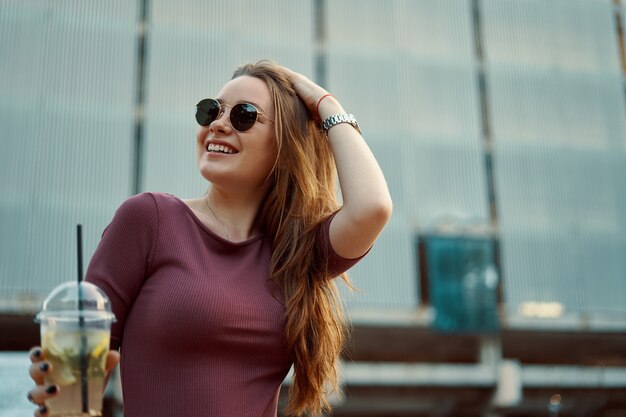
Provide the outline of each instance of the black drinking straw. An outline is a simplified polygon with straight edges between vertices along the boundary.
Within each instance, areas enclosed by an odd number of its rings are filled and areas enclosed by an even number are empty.
[[[89,415],[88,386],[88,382],[87,369],[88,365],[87,348],[87,338],[84,331],[84,317],[83,315],[84,305],[83,289],[81,284],[83,280],[83,266],[82,243],[82,227],[80,223],[77,226],[78,276],[78,299],[79,321],[79,328],[81,336],[80,358],[81,378],[81,387],[82,413]]]

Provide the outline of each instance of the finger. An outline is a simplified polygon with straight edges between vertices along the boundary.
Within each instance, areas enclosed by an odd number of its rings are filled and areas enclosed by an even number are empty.
[[[42,349],[38,346],[34,346],[29,352],[29,357],[32,363],[33,362],[38,362],[43,360],[44,356]]]
[[[42,405],[35,411],[34,416],[37,417],[43,417],[48,416],[48,410],[46,406],[44,405]]]
[[[288,78],[294,86],[294,87],[298,86],[305,87],[308,83],[309,85],[314,84],[309,78],[302,74],[294,71],[286,67],[281,67],[283,72],[287,75]]]
[[[297,73],[289,68],[284,66],[281,66],[281,70],[290,78],[298,74],[299,73]]]
[[[32,363],[29,369],[29,373],[31,377],[37,385],[43,385],[45,376],[49,374],[52,369],[52,365],[48,362],[42,361],[40,362],[36,362]]]
[[[120,361],[120,356],[119,352],[114,350],[110,350],[107,355],[106,360],[105,366],[105,370],[107,373],[113,370],[117,365]]]
[[[60,392],[60,388],[56,385],[42,385],[38,386],[30,391],[27,396],[27,399],[34,404],[39,405],[39,406],[44,405],[46,400],[55,397]]]

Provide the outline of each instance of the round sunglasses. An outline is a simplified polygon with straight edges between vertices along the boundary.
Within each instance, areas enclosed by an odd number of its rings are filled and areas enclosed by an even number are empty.
[[[257,120],[259,115],[264,116],[269,122],[274,122],[257,109],[253,104],[247,103],[239,103],[232,106],[222,103],[215,99],[208,98],[200,101],[196,106],[196,121],[202,126],[208,126],[214,121],[220,118],[224,112],[224,107],[230,107],[230,122],[232,127],[236,130],[242,132],[251,128]]]

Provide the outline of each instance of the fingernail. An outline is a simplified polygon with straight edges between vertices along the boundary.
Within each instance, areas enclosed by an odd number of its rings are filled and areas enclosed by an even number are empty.
[[[49,370],[49,364],[45,362],[41,364],[40,365],[39,367],[41,371],[46,372]]]
[[[41,357],[42,351],[40,349],[36,349],[33,351],[33,355],[36,359],[37,358]]]
[[[40,414],[46,414],[48,411],[47,407],[44,405],[40,407],[39,406],[39,410]]]
[[[53,394],[57,392],[57,387],[56,385],[52,385],[46,388],[46,393],[51,394]]]

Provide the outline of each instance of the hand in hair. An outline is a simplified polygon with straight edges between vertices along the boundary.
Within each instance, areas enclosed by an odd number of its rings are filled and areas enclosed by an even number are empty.
[[[287,75],[297,94],[307,107],[311,114],[316,116],[321,120],[328,116],[328,113],[343,113],[337,100],[322,87],[317,84],[304,75],[293,71],[286,67],[281,67],[282,71]],[[327,104],[333,106],[333,110],[325,111]]]

